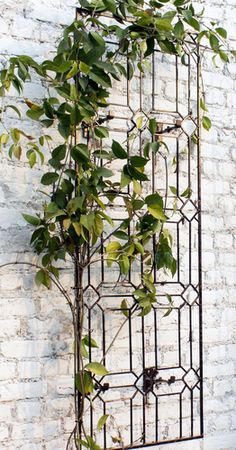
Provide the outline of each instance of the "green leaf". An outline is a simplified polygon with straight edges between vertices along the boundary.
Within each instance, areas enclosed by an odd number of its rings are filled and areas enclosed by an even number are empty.
[[[73,84],[71,84],[70,87],[70,98],[73,102],[74,101],[78,100],[78,94],[76,86]]]
[[[20,134],[21,134],[19,130],[15,128],[12,128],[10,131],[12,139],[15,145],[16,144],[19,142],[20,138]]]
[[[158,270],[162,268],[166,268],[170,270],[173,277],[175,275],[177,268],[177,264],[176,260],[173,256],[171,248],[168,242],[168,238],[164,237],[164,235],[162,234],[159,241],[155,258],[156,266]]]
[[[99,85],[99,84],[105,87],[110,88],[111,86],[111,82],[110,78],[102,69],[94,68],[90,70],[89,77]]]
[[[135,194],[140,195],[141,195],[142,191],[142,187],[140,183],[136,180],[133,180],[133,190]]]
[[[138,316],[143,317],[147,315],[151,312],[152,308],[151,302],[148,306],[144,307],[142,311],[138,314]]]
[[[191,27],[198,31],[200,31],[200,23],[193,17],[192,17],[187,20],[186,21]]]
[[[121,247],[121,244],[120,243],[116,241],[113,241],[111,242],[107,245],[106,250],[107,253],[111,253],[119,251]]]
[[[79,144],[72,148],[71,155],[74,160],[81,163],[88,162],[89,160],[89,150],[87,145],[83,144]]]
[[[206,116],[203,116],[202,121],[203,126],[208,132],[211,129],[212,125],[210,118]]]
[[[155,23],[156,27],[160,29],[160,30],[167,31],[172,31],[173,27],[172,28],[171,20],[163,18],[157,18],[156,20],[155,18]]]
[[[105,42],[101,35],[97,32],[91,31],[88,36],[89,36],[89,38],[92,42],[93,46],[98,46],[105,47]]]
[[[18,117],[21,118],[21,114],[19,110],[16,106],[12,105],[8,105],[7,104],[6,109],[9,108],[13,110],[17,113]]]
[[[94,440],[89,436],[86,437],[89,447],[90,450],[102,450],[100,446],[96,444]]]
[[[172,308],[169,308],[163,316],[164,317],[166,317],[170,315],[172,311]]]
[[[0,143],[1,147],[2,145],[6,145],[9,139],[9,134],[3,133],[0,137]]]
[[[129,176],[125,173],[123,172],[125,171],[122,171],[121,176],[120,184],[120,188],[122,189],[126,186],[130,184],[132,180],[130,176]]]
[[[230,62],[229,61],[229,58],[226,52],[225,52],[220,49],[219,51],[219,55],[222,61],[226,63]]]
[[[175,46],[173,42],[167,39],[164,41],[158,41],[159,46],[163,52],[167,53],[168,54],[177,54],[177,51]]]
[[[114,238],[115,237],[122,240],[127,240],[125,241],[129,240],[129,238],[128,234],[123,231],[119,230],[113,233]]]
[[[128,318],[129,316],[129,308],[126,300],[124,298],[121,303],[121,306],[120,307],[124,316]]]
[[[66,78],[67,79],[69,79],[73,77],[77,74],[78,70],[78,64],[75,60],[72,65],[71,70],[67,73]]]
[[[98,126],[94,128],[95,135],[99,138],[105,138],[109,137],[109,133],[107,128],[99,126]]]
[[[190,0],[175,0],[174,3],[175,6],[181,6],[187,3],[189,3]]]
[[[112,176],[113,176],[113,172],[111,170],[104,167],[100,167],[95,170],[95,172],[96,176],[101,177],[108,178]]]
[[[41,183],[44,185],[49,185],[53,184],[58,180],[59,176],[57,173],[53,172],[47,172],[47,173],[43,175],[41,179]]]
[[[189,187],[188,186],[181,195],[181,197],[190,198],[192,194],[192,189]]]
[[[180,20],[179,20],[174,27],[174,31],[173,29],[174,34],[177,38],[178,39],[182,39],[184,36],[185,32],[183,22]]]
[[[43,106],[44,112],[46,116],[50,119],[53,119],[54,117],[54,111],[51,105],[48,101],[44,101]]]
[[[175,195],[177,195],[177,190],[175,186],[169,186],[171,192]]]
[[[218,37],[217,37],[213,34],[211,32],[209,39],[210,45],[213,51],[218,52],[219,50],[220,43]]]
[[[136,169],[134,166],[130,165],[129,166],[125,166],[127,169],[128,173],[132,179],[143,181],[147,181],[148,179],[147,175],[140,170]]]
[[[34,150],[30,150],[28,151],[27,151],[26,155],[28,159],[30,167],[33,168],[36,163],[36,158],[37,160],[36,154]]]
[[[22,149],[20,145],[13,145],[12,147],[13,155],[19,160],[20,160],[22,153]]]
[[[117,141],[113,140],[112,145],[112,151],[115,156],[120,159],[127,159],[128,155],[126,151],[123,148]]]
[[[70,200],[67,205],[67,210],[69,215],[73,214],[77,209],[82,209],[83,204],[84,200],[84,198],[83,196],[81,197],[78,196]]]
[[[69,60],[67,61],[63,61],[57,68],[57,72],[61,73],[65,73],[66,72],[70,69],[71,69],[72,63],[73,62]]]
[[[90,372],[84,371],[86,372],[82,372],[82,371],[75,375],[75,385],[77,390],[83,395],[87,395],[93,392],[94,388],[94,385]]]
[[[103,0],[103,2],[107,9],[113,13],[113,14],[116,13],[116,1],[114,0]]]
[[[35,281],[38,286],[43,285],[49,289],[51,285],[51,281],[49,275],[45,270],[41,269],[36,273],[35,277]]]
[[[41,220],[37,217],[26,214],[22,214],[23,218],[30,224],[34,226],[39,226],[41,222]]]
[[[94,348],[99,348],[99,347],[96,341],[90,336],[90,338],[87,334],[83,339],[84,344],[89,347]]]
[[[202,97],[200,100],[200,106],[203,111],[208,112],[208,108],[207,108],[205,103]]]
[[[90,66],[85,63],[81,61],[80,60],[79,67],[80,71],[86,74],[88,74],[90,71]]]
[[[103,364],[96,362],[91,362],[85,366],[85,369],[94,374],[99,376],[103,376],[108,374],[109,373],[107,369],[105,368]]]
[[[62,145],[60,145],[53,150],[52,153],[52,158],[58,160],[56,161],[60,161],[64,159],[66,154],[66,145],[64,144]]]
[[[97,426],[97,430],[100,431],[101,431],[105,424],[109,416],[110,415],[103,415],[98,421]]]
[[[162,221],[166,221],[167,219],[166,215],[164,213],[163,209],[158,205],[154,206],[154,204],[151,208],[151,206],[148,206],[148,210],[151,215],[155,218]]]
[[[227,39],[227,32],[224,28],[220,27],[217,27],[215,30],[219,36],[220,35],[223,39]]]
[[[147,37],[146,44],[147,48],[145,53],[144,56],[145,58],[150,55],[154,53],[153,52],[155,47],[155,41],[153,37],[149,37],[148,39]]]
[[[149,206],[153,206],[155,208],[157,206],[159,206],[162,210],[163,208],[163,200],[161,196],[157,193],[156,193],[148,195],[145,199],[145,203]]]
[[[43,108],[39,108],[41,109],[35,110],[31,109],[26,112],[27,117],[31,118],[30,119],[38,121],[40,118],[44,113],[44,112]]]
[[[88,443],[81,439],[76,439],[76,443],[77,443],[82,446],[88,449],[89,447]]]
[[[136,242],[135,245],[136,250],[143,256],[144,254],[145,249],[144,248],[142,244],[140,242]]]
[[[79,53],[79,55],[85,64],[91,66],[98,61],[105,52],[106,48],[106,46],[96,46],[87,53],[86,53],[82,51],[82,54]]]
[[[139,168],[143,167],[148,163],[149,159],[144,158],[140,156],[131,156],[130,159],[131,164],[135,167],[141,167]]]
[[[93,212],[92,212],[85,215],[81,215],[80,219],[80,223],[91,233],[94,225],[95,216]]]
[[[127,71],[127,77],[129,81],[133,78],[134,73],[134,69],[133,64],[129,61],[131,60],[128,60]]]
[[[45,206],[45,215],[47,219],[50,218],[59,217],[57,216],[65,215],[64,211],[60,210],[55,202],[52,202]]]
[[[122,273],[125,275],[127,275],[129,271],[130,265],[128,256],[125,254],[121,254],[119,258],[119,264],[121,272]]]
[[[89,357],[89,354],[85,346],[83,341],[82,340],[80,349],[82,357],[87,358]]]
[[[149,127],[148,125],[149,130],[152,135],[156,135],[155,134],[157,130],[157,124],[156,119],[152,118],[154,119],[150,119],[149,122]]]
[[[81,236],[82,232],[82,228],[81,224],[77,222],[73,222],[72,225],[75,231],[78,236]]]
[[[104,159],[111,160],[112,158],[112,157],[111,153],[109,153],[104,150],[97,150],[93,152],[93,156],[100,159]]]

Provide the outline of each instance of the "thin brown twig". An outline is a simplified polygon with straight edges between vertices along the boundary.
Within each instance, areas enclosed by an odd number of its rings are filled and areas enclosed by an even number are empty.
[[[15,262],[7,263],[0,265],[0,270],[6,267],[20,265],[24,265],[28,266],[41,270],[46,270],[48,275],[50,279],[56,286],[65,298],[66,298],[67,302],[72,310],[73,310],[73,304],[70,298],[70,297],[59,281],[60,280],[55,280],[55,279],[48,270],[41,266],[40,265],[28,262],[24,262],[16,261]]]

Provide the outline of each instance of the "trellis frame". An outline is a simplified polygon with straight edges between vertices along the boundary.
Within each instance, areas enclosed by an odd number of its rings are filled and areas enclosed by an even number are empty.
[[[175,57],[176,94],[175,111],[155,109],[155,56],[161,53],[156,49],[152,56],[151,85],[152,93],[152,109],[147,112],[143,110],[143,87],[141,81],[139,90],[140,106],[138,111],[142,114],[157,118],[159,126],[156,136],[157,140],[171,137],[176,140],[176,195],[180,206],[178,210],[182,223],[187,221],[190,232],[189,237],[189,278],[188,283],[181,283],[180,254],[181,242],[177,231],[176,245],[178,266],[177,279],[165,281],[158,281],[154,267],[154,279],[157,287],[171,287],[173,296],[173,287],[178,285],[183,287],[181,295],[183,303],[175,309],[178,311],[178,349],[179,367],[183,372],[181,380],[184,386],[183,391],[188,389],[190,393],[190,431],[188,435],[183,434],[183,408],[180,392],[179,409],[179,435],[164,439],[159,436],[158,427],[158,401],[162,394],[158,394],[158,388],[164,382],[169,386],[173,386],[178,378],[174,375],[176,367],[172,365],[163,368],[159,366],[157,355],[158,348],[156,312],[154,312],[155,346],[155,366],[145,367],[145,318],[141,318],[142,340],[142,361],[139,374],[135,374],[136,380],[132,386],[135,392],[134,397],[139,392],[143,396],[142,409],[142,416],[143,432],[140,442],[136,442],[133,432],[134,423],[132,409],[132,401],[127,409],[127,417],[129,417],[129,442],[124,443],[127,447],[137,448],[154,445],[203,438],[203,371],[202,344],[202,305],[201,234],[201,172],[200,133],[200,97],[201,63],[200,50],[194,36],[190,36],[186,49],[188,78],[187,83],[187,113],[184,117],[179,111],[179,56]],[[179,178],[181,176],[178,132],[186,137],[187,133],[185,126],[189,120],[195,126],[194,132],[187,137],[188,143],[187,165],[188,169],[188,188],[191,188],[192,153],[192,135],[195,134],[195,161],[194,174],[196,186],[195,193],[195,202],[190,195],[184,200],[180,193]],[[83,287],[86,307],[88,311],[88,329],[90,334],[92,329],[93,311],[94,307],[89,304],[90,300],[86,303],[86,294],[90,286],[98,298],[94,303],[102,312],[102,358],[104,363],[106,362],[107,350],[105,330],[105,312],[100,305],[102,299],[112,296],[103,294],[103,290],[106,285],[104,263],[102,250],[100,268],[100,281],[96,286],[91,283],[90,267],[87,272],[87,285]],[[187,306],[189,310],[189,351],[190,365],[181,363],[181,330],[180,321],[181,309]],[[151,392],[156,399],[156,413],[153,423],[155,431],[155,439],[150,441],[145,431],[146,423],[146,401]],[[109,413],[106,403],[102,400],[104,393],[113,389],[106,376],[99,379],[95,377],[96,392],[93,399],[95,410],[97,398],[104,404],[99,415]],[[118,131],[112,128],[113,121],[120,118],[112,111],[118,106],[130,109],[130,116],[121,118],[135,126],[135,113],[130,106],[130,82],[127,82],[127,105],[110,104],[113,119],[108,121],[110,133]],[[191,311],[196,305],[198,316],[198,367],[193,366],[192,321]],[[198,284],[192,283],[192,242],[191,231],[193,221],[196,226],[198,262],[197,267]],[[129,330],[128,339],[130,374],[132,370],[132,309],[135,305],[131,305],[127,322]],[[195,64],[196,77],[195,81],[196,99],[196,111],[193,117],[191,98],[191,66]],[[198,432],[195,431],[194,418],[193,393],[197,389],[199,394]],[[77,267],[75,273],[75,288],[79,298],[79,293],[82,288],[81,279],[79,282],[79,268]],[[90,408],[89,432],[92,437],[94,431],[93,408]],[[108,429],[105,425],[103,432],[103,448],[107,450],[111,446],[107,443]],[[191,305],[186,297],[188,289],[196,292],[196,297]],[[153,157],[151,193],[155,191],[155,162]],[[124,375],[128,372],[110,370],[109,379]],[[189,372],[196,377],[196,382],[192,387],[187,380]],[[131,384],[120,384],[115,389],[131,389]],[[137,286],[132,280],[131,272],[128,279],[130,289]],[[164,370],[173,372],[166,380],[161,375]],[[187,204],[194,213],[190,219],[185,209]],[[122,292],[114,295],[120,301],[125,296]],[[90,140],[85,130],[83,130],[83,139]],[[127,284],[122,283],[120,289],[125,288],[127,298]],[[177,394],[168,393],[163,396],[169,396],[171,405],[172,396]],[[84,12],[78,7],[76,18]],[[140,72],[140,81],[144,77]],[[80,405],[80,393],[77,400]],[[155,253],[155,236],[153,249]],[[79,357],[78,361],[77,372],[79,369]],[[176,225],[178,231],[180,225]],[[121,312],[121,308],[115,309]],[[92,355],[90,348],[90,360]],[[157,393],[153,393],[156,388]]]

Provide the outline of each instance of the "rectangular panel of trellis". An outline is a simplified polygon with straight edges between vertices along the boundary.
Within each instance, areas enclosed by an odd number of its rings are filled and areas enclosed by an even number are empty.
[[[185,46],[185,56],[182,60],[177,56],[166,55],[156,49],[147,62],[147,70],[143,73],[136,69],[131,80],[115,81],[111,90],[111,101],[108,109],[114,118],[106,123],[111,137],[103,140],[103,147],[110,149],[112,138],[126,145],[129,155],[142,154],[143,146],[151,137],[148,127],[148,118],[157,118],[158,129],[155,139],[164,144],[146,167],[150,181],[144,184],[145,194],[159,192],[166,198],[166,213],[169,219],[165,226],[173,236],[173,252],[177,262],[177,270],[174,277],[153,267],[153,272],[157,293],[157,301],[149,315],[141,317],[134,314],[136,304],[132,292],[141,285],[142,261],[136,261],[126,280],[121,280],[119,270],[115,264],[108,269],[103,259],[103,250],[98,261],[87,270],[87,285],[84,292],[86,308],[86,327],[99,344],[99,348],[90,350],[90,359],[103,361],[110,373],[103,377],[95,377],[95,392],[92,396],[92,405],[88,397],[86,404],[85,426],[89,435],[94,435],[103,449],[138,447],[198,438],[203,435],[202,378],[202,340],[201,297],[201,235],[200,180],[199,111],[199,49],[193,37],[189,37],[189,44]],[[122,203],[109,205],[109,214],[117,226],[126,215]],[[102,431],[96,431],[97,420],[104,414],[109,414],[109,420]],[[164,316],[169,307],[166,294],[171,295],[173,303],[171,314]],[[120,178],[121,165],[112,163],[116,178]],[[123,315],[120,306],[123,299],[127,301],[127,317]],[[158,234],[151,243],[155,253],[158,240]],[[135,221],[130,228],[130,237],[135,231]],[[128,61],[122,57],[121,63],[127,65]],[[130,191],[124,188],[124,197]]]

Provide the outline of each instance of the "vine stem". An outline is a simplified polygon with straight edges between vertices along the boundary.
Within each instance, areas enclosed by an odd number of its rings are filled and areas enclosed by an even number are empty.
[[[71,432],[66,445],[66,450],[70,450],[69,446],[73,435],[75,434],[76,429],[76,425],[75,425],[72,431],[73,432]]]
[[[0,270],[6,267],[20,265],[24,265],[28,266],[41,270],[46,270],[49,277],[52,282],[59,290],[65,298],[72,311],[73,311],[73,304],[70,298],[70,297],[60,282],[53,277],[49,271],[48,271],[43,267],[37,264],[32,263],[28,262],[14,261],[16,262],[7,263],[0,265]]]
[[[129,316],[124,321],[120,326],[115,335],[110,343],[101,360],[100,361],[101,364],[104,360],[106,356],[111,349],[119,335],[125,325],[131,318],[134,313],[137,309],[137,306],[136,306]]]

